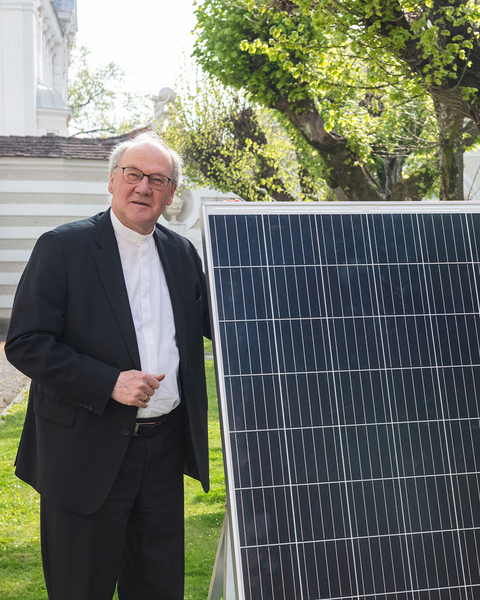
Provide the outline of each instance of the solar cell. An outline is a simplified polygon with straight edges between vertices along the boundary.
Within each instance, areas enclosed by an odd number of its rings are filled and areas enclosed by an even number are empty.
[[[471,600],[480,599],[480,421],[478,395],[480,389],[479,204],[469,203],[368,204],[205,204],[202,210],[207,272],[211,302],[227,484],[227,500],[231,519],[238,600],[348,599],[383,600]]]

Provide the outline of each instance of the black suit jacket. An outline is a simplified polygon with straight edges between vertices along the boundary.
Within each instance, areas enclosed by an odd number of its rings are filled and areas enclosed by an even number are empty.
[[[27,415],[17,456],[16,473],[50,501],[67,510],[88,514],[96,511],[102,504],[112,486],[120,467],[134,426],[137,408],[123,405],[109,398],[121,370],[141,369],[138,348],[120,258],[109,210],[94,217],[62,226],[43,235],[37,243],[17,289],[5,350],[10,362],[32,379]],[[200,479],[206,492],[208,487],[207,403],[202,336],[210,336],[205,281],[199,256],[190,241],[157,224],[154,237],[163,266],[172,301],[180,361],[181,402],[179,408],[186,433],[186,473]]]

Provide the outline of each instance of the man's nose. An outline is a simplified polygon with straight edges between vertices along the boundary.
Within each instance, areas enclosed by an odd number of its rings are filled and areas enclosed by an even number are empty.
[[[137,189],[138,190],[143,193],[147,193],[152,192],[152,189],[150,185],[149,180],[147,175],[144,175],[141,181],[136,185]]]

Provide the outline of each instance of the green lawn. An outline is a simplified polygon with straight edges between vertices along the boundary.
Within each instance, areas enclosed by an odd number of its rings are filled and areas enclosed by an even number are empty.
[[[40,559],[39,520],[39,497],[33,490],[14,476],[13,465],[26,410],[26,402],[14,406],[0,427],[0,597],[21,600],[47,600]],[[190,600],[206,600],[224,514],[225,490],[213,361],[206,361],[207,379],[209,398],[209,434],[210,446],[211,490],[208,495],[203,492],[199,483],[189,478],[185,479],[186,495],[186,584],[185,599]]]

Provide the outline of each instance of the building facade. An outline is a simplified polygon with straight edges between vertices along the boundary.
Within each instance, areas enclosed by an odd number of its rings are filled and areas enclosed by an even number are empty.
[[[76,9],[76,0],[0,0],[0,136],[11,136],[68,135],[68,125],[72,112],[67,103],[68,65],[70,50],[77,30]]]

